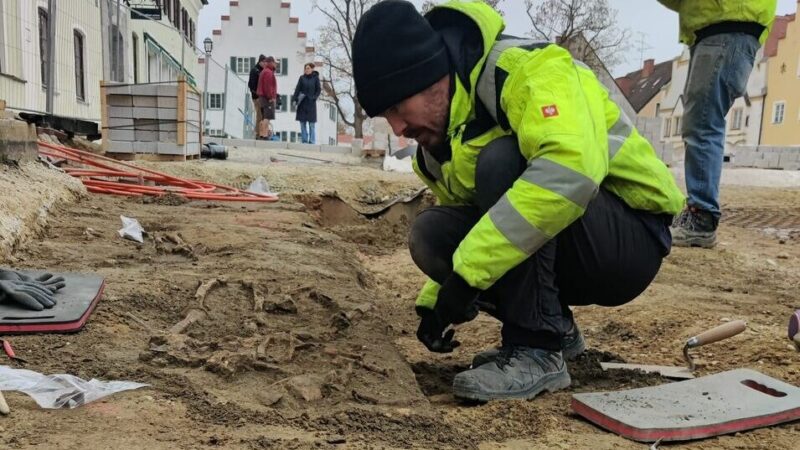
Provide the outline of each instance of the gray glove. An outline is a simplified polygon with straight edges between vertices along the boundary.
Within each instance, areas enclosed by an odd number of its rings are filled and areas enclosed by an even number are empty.
[[[65,280],[62,276],[56,277],[50,273],[45,273],[35,278],[16,271],[4,269],[0,269],[0,280],[21,281],[35,284],[48,290],[54,293],[58,290],[66,286]]]
[[[14,302],[28,309],[40,311],[46,308],[52,308],[56,303],[53,292],[46,288],[42,287],[39,282],[34,282],[14,280],[0,280],[0,301],[7,302]]]

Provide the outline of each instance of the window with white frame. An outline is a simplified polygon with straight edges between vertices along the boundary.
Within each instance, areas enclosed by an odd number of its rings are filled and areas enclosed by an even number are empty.
[[[250,63],[254,60],[254,58],[246,57],[231,57],[232,70],[238,74],[248,74],[253,64]]]
[[[781,101],[782,102],[775,102],[773,106],[773,110],[772,121],[773,124],[782,124],[784,119],[785,109],[785,102]]]
[[[210,110],[218,110],[223,109],[224,103],[224,94],[220,93],[207,93],[207,103],[206,108]]]
[[[681,131],[681,125],[682,117],[678,116],[674,118],[673,132],[673,136],[677,136],[680,135]]]
[[[666,138],[671,136],[671,120],[668,116],[664,121],[663,130],[663,137]]]
[[[38,8],[39,42],[39,47],[41,63],[40,69],[41,83],[43,87],[47,87],[47,68],[50,62],[48,52],[48,28],[49,16],[47,11],[43,8]]]
[[[734,108],[731,121],[731,130],[740,130],[742,127],[743,108]]]
[[[288,75],[288,58],[276,58],[276,64],[275,75],[280,76],[284,76]]]
[[[210,136],[221,137],[225,137],[225,132],[221,129],[207,129],[207,135]]]
[[[287,106],[288,101],[287,100],[287,95],[278,95],[278,101],[280,104],[277,109],[277,111],[283,112],[287,112],[288,104]]]
[[[76,94],[76,98],[81,101],[85,101],[86,97],[86,85],[85,81],[86,76],[85,67],[85,37],[78,29],[73,30],[74,58],[74,65]]]

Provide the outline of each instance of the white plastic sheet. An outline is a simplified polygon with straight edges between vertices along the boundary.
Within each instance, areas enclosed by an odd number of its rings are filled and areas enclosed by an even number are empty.
[[[246,190],[246,191],[251,193],[273,195],[278,195],[278,192],[272,192],[268,182],[263,176],[258,176],[255,180],[254,179]]]
[[[143,244],[143,234],[145,230],[143,228],[136,219],[123,216],[120,216],[121,221],[123,226],[118,232],[121,237],[126,238]]]
[[[16,369],[6,366],[0,366],[0,391],[18,391],[26,394],[33,398],[40,407],[48,409],[56,409],[65,408],[72,409],[115,393],[147,386],[146,384],[124,381],[102,381],[95,379],[87,381],[75,376],[66,374],[45,375],[34,371],[23,369]]]

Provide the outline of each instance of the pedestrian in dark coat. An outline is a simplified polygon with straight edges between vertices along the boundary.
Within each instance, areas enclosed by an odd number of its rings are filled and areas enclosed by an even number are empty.
[[[301,139],[302,143],[315,144],[315,124],[317,120],[316,102],[321,92],[319,76],[318,72],[314,70],[314,63],[307,63],[304,67],[304,74],[299,77],[292,99],[296,104],[296,120],[300,122],[301,128]]]
[[[252,68],[249,75],[248,87],[251,95],[256,115],[255,123],[254,127],[257,128],[263,117],[257,92],[259,77],[261,72],[266,65],[267,56],[261,54],[258,59],[258,61]]]

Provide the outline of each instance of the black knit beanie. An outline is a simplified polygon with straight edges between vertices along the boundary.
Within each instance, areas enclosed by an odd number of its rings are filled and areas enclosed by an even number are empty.
[[[380,114],[392,106],[432,85],[448,73],[449,65],[446,48],[441,37],[411,3],[403,0],[385,0],[375,5],[364,14],[358,24],[353,43],[353,73],[359,102],[370,117]]]

